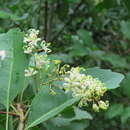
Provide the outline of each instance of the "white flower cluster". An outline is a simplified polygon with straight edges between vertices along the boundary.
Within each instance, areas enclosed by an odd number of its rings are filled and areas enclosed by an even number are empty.
[[[39,31],[34,29],[30,29],[27,33],[24,38],[24,42],[25,44],[23,48],[24,48],[24,53],[29,54],[31,54],[34,58],[35,66],[32,67],[32,66],[25,70],[25,76],[29,77],[34,75],[38,73],[38,70],[45,66],[46,67],[48,66],[50,62],[49,61],[47,53],[51,52],[50,48],[49,50],[50,43],[48,43],[40,38],[38,37],[39,33]],[[40,52],[43,51],[43,53],[41,54],[37,53]]]
[[[24,40],[25,45],[24,48],[24,53],[30,54],[33,52],[33,48],[34,49],[38,46],[38,42],[42,39],[38,38],[39,31],[34,29],[31,29],[27,31],[29,32],[25,35]]]
[[[99,111],[99,108],[106,110],[109,105],[108,101],[106,102],[101,101],[100,99],[104,94],[107,90],[107,89],[104,83],[103,83],[99,80],[89,75],[87,75],[80,73],[81,69],[82,68],[77,67],[76,68],[72,68],[71,70],[67,72],[69,74],[64,78],[65,84],[64,82],[63,87],[66,93],[67,92],[72,92],[72,96],[74,97],[76,96],[80,96],[81,98],[80,102],[79,103],[80,108],[82,106],[87,105],[88,102],[93,102],[93,108],[95,111]]]
[[[40,50],[44,50],[45,53],[48,53],[52,51],[48,48],[50,44],[51,43],[47,43],[43,40],[40,40],[42,39],[38,37],[39,33],[39,30],[31,29],[29,30],[28,31],[24,38],[24,44],[25,42],[24,49],[24,53],[29,54],[31,54],[37,52],[40,48]]]
[[[40,69],[44,66],[49,65],[50,61],[49,60],[48,55],[44,54],[40,54],[42,55],[35,53],[37,54],[34,54],[36,64],[36,68],[39,69]]]

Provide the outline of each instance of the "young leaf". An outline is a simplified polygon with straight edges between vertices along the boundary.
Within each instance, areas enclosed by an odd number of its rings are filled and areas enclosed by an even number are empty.
[[[103,82],[104,83],[105,83],[109,90],[110,89],[114,89],[118,87],[119,87],[120,82],[124,79],[124,76],[123,75],[119,73],[113,72],[110,70],[101,69],[97,68],[89,68],[91,69],[87,69],[86,72],[87,75],[91,75],[96,78],[97,78]]]
[[[61,90],[57,88],[54,89],[54,90],[56,93],[56,95],[51,94],[51,92],[48,86],[43,86],[42,90],[41,90],[37,96],[33,99],[31,107],[28,121],[27,126],[25,129],[26,130],[32,127],[53,117],[59,113],[67,107],[70,106],[76,102],[80,99],[79,97],[73,98],[66,94]]]

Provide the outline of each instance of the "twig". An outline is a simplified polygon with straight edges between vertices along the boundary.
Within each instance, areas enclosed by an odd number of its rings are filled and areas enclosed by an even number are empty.
[[[6,112],[0,111],[0,114],[8,114],[14,116],[19,116],[19,114],[11,112]]]
[[[58,35],[61,35],[67,25],[70,24],[75,16],[75,15],[81,6],[84,1],[85,0],[81,0],[74,9],[72,14],[70,15],[68,19],[63,26],[59,32],[53,37],[51,41],[53,42],[54,41],[60,36]]]
[[[47,28],[47,32],[46,41],[48,42],[51,38],[51,33],[53,21],[53,18],[55,10],[55,3],[51,3],[49,6],[48,13],[48,17]]]
[[[45,0],[45,17],[44,30],[45,31],[44,38],[46,40],[48,32],[48,27],[47,29],[48,21],[48,2],[49,1]]]
[[[38,12],[36,12],[40,15],[38,16],[41,16],[41,10],[42,4],[42,0],[39,0],[39,1],[38,5],[39,4],[38,8]],[[37,23],[38,26],[37,27],[40,31],[40,25],[41,17],[39,17],[37,21],[38,25]]]

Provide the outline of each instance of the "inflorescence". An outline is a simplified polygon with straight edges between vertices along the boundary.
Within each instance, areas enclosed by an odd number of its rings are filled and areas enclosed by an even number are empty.
[[[79,105],[80,107],[85,106],[90,102],[94,103],[93,104],[93,110],[97,112],[99,112],[99,108],[104,109],[102,110],[106,110],[108,108],[109,104],[109,102],[107,101],[103,102],[105,101],[100,100],[101,98],[107,90],[107,89],[104,83],[103,83],[99,80],[95,78],[91,77],[93,76],[83,74],[79,71],[81,71],[81,68],[77,67],[76,68],[72,68],[71,70],[67,72],[67,76],[64,79],[65,83],[64,83],[63,87],[66,93],[68,92],[72,92],[72,96],[74,97],[79,96],[81,97],[81,99],[79,103]]]
[[[49,49],[50,43],[48,43],[44,40],[40,40],[42,39],[38,37],[39,33],[39,31],[34,29],[30,29],[27,33],[24,38],[24,42],[25,44],[23,48],[24,49],[24,53],[29,54],[33,56],[34,56],[35,63],[36,65],[34,67],[30,66],[29,68],[25,70],[25,76],[29,77],[37,74],[39,69],[41,69],[45,64],[45,66],[50,63],[49,62],[48,56],[47,54],[51,52],[51,51],[50,47]],[[41,54],[37,53],[40,51],[38,50],[42,50],[44,52]]]
[[[81,97],[80,100],[79,105],[80,107],[88,105],[88,103],[92,103],[93,104],[92,107],[95,112],[99,112],[99,108],[100,109],[106,110],[108,107],[110,102],[101,100],[101,98],[105,93],[107,90],[107,89],[106,85],[99,80],[89,75],[84,75],[86,74],[81,73],[82,68],[79,67],[71,68],[71,70],[66,72],[63,66],[62,68],[59,70],[59,74],[60,74],[64,77],[63,80],[64,81],[63,88],[66,93],[71,92],[73,97],[77,97],[77,96]],[[40,69],[47,67],[50,63],[50,61],[48,57],[48,53],[52,51],[49,48],[50,43],[47,43],[43,40],[42,42],[41,38],[38,37],[39,31],[34,29],[30,29],[25,36],[24,41],[25,45],[24,46],[24,53],[32,55],[34,57],[35,65],[36,66],[31,66],[27,69],[25,71],[25,76],[29,77],[32,76],[36,75]],[[44,53],[38,53],[38,51],[39,49],[44,51]],[[61,63],[57,60],[54,61],[59,64]],[[63,73],[64,72],[66,73]]]

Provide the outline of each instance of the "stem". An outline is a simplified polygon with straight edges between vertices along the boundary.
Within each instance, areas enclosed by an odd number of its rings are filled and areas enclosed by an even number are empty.
[[[38,12],[40,16],[41,16],[41,12],[42,0],[39,0],[39,7]],[[40,31],[40,25],[41,17],[40,18],[39,16],[38,23],[38,28]]]
[[[20,114],[19,117],[20,115],[20,120],[19,125],[17,130],[24,130],[24,122],[25,120],[24,111],[21,104],[17,104],[17,110],[18,110]]]
[[[9,109],[7,107],[6,118],[6,130],[8,130],[8,124],[9,116],[8,111]]]
[[[24,130],[24,124],[25,123],[21,122],[19,124],[18,130]]]
[[[48,27],[47,29],[48,23],[48,2],[49,1],[45,0],[45,28],[44,26],[45,31],[45,35],[44,36],[45,40],[46,40],[48,32]]]
[[[14,116],[19,116],[19,114],[11,112],[6,112],[0,111],[0,114],[6,114]]]
[[[19,114],[19,113],[15,107],[11,104],[11,107],[18,116]]]
[[[47,33],[46,40],[47,42],[50,41],[51,37],[52,26],[53,22],[53,18],[55,10],[55,3],[52,2],[49,6],[48,11],[48,16],[47,29]]]

